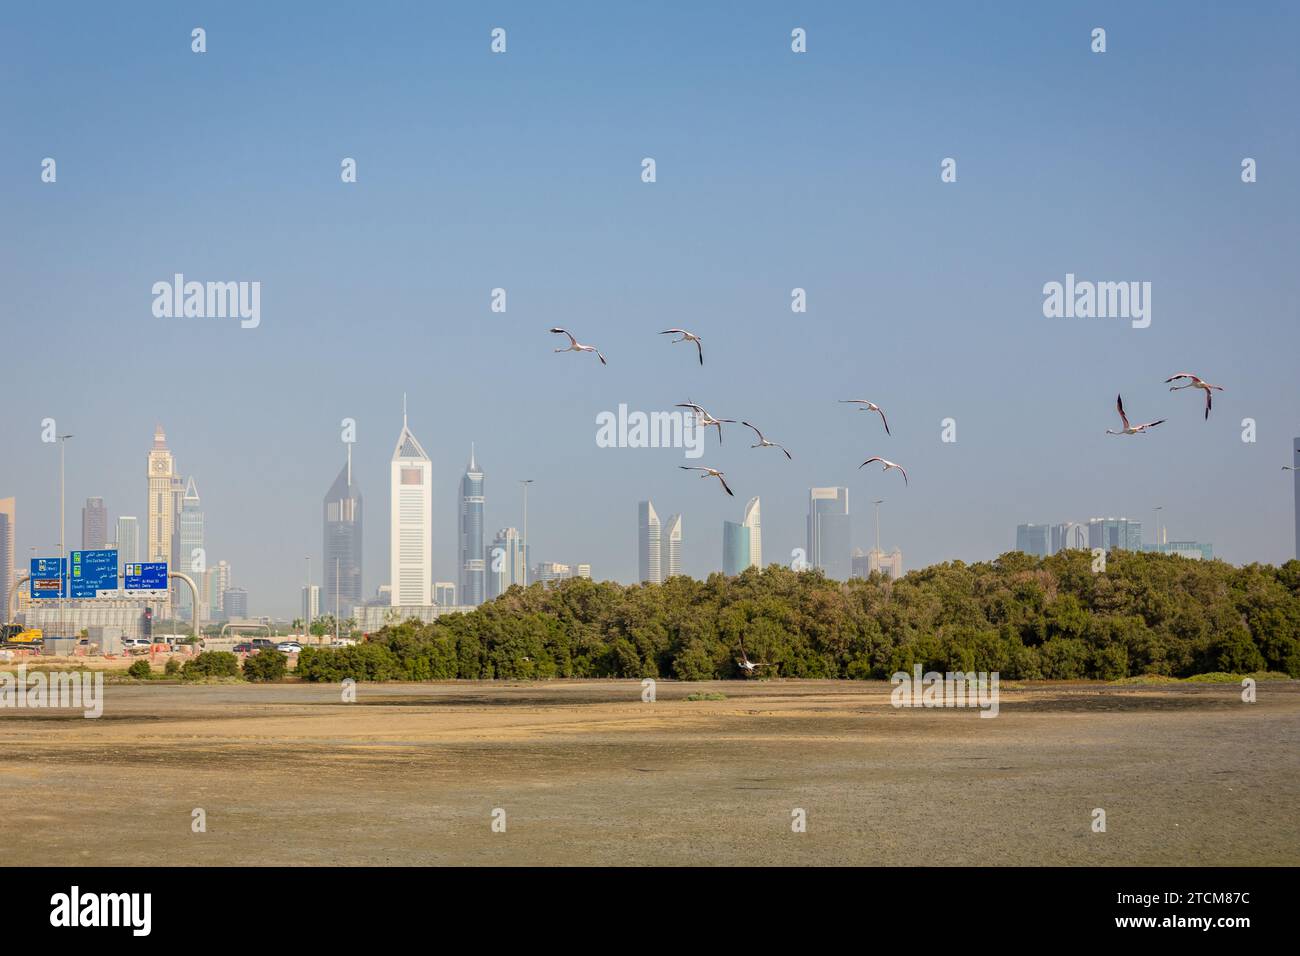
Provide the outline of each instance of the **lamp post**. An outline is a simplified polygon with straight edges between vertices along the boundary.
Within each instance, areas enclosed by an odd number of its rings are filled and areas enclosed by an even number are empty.
[[[1159,529],[1159,512],[1163,510],[1163,506],[1155,506],[1153,509],[1153,516],[1154,520],[1153,535],[1154,541],[1152,550],[1159,551],[1160,540]]]
[[[311,557],[309,554],[306,558],[306,589],[304,599],[304,641],[310,632],[311,620],[311,596],[310,592],[311,584]]]
[[[67,573],[65,557],[65,457],[66,441],[75,435],[69,434],[59,436],[60,450],[60,530],[59,547],[60,569],[59,618],[59,629],[60,637],[66,637],[64,619],[64,591],[67,586]]]

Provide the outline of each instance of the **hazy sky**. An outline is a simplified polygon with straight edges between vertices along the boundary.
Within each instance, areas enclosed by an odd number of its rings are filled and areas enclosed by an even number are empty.
[[[321,500],[343,462],[340,419],[358,420],[355,466],[367,509],[365,591],[388,580],[388,466],[408,391],[411,427],[434,461],[435,577],[455,581],[457,485],[473,440],[487,478],[487,531],[521,523],[517,478],[531,477],[530,532],[535,560],[588,561],[599,579],[636,577],[636,501],[650,496],[661,515],[684,512],[684,571],[700,576],[721,566],[721,522],[739,519],[749,496],[762,496],[765,559],[785,561],[802,544],[810,485],[848,485],[857,545],[869,546],[871,498],[883,496],[882,544],[901,546],[908,569],[951,558],[982,560],[1015,546],[1015,524],[1162,513],[1173,537],[1211,541],[1226,560],[1280,562],[1294,555],[1290,441],[1300,430],[1297,384],[1297,15],[1293,4],[629,4],[357,4],[343,10],[264,4],[26,4],[7,12],[0,36],[0,310],[5,374],[0,416],[0,496],[18,496],[19,558],[58,542],[58,450],[39,441],[43,417],[77,436],[68,444],[68,542],[78,547],[83,498],[103,495],[110,513],[145,516],[146,460],[155,421],[163,422],[182,474],[195,474],[207,517],[208,562],[227,558],[255,613],[292,614],[311,552],[319,583]],[[753,420],[795,455],[749,449],[749,432],[734,425],[694,463],[675,450],[597,448],[595,416],[605,409],[664,410],[690,397],[721,417]],[[195,280],[261,282],[261,326],[242,330],[235,319],[155,319],[151,286],[179,272]],[[1153,322],[1044,318],[1042,285],[1069,274],[1095,281],[1150,281]],[[1226,385],[1207,424],[1198,392],[1168,393],[1162,379],[1184,368]],[[1110,437],[1117,391],[1134,420],[1169,419],[1149,436]],[[680,323],[704,336],[706,365],[656,332]],[[556,323],[609,357],[552,353]],[[737,498],[675,467],[684,462],[724,468]],[[876,419],[835,401],[867,397],[887,409],[892,438]],[[863,468],[872,454],[904,463],[912,480]],[[489,52],[491,28],[508,30],[508,53]],[[190,52],[192,27],[206,28],[208,53]],[[1242,157],[1258,161],[1258,183],[1241,183]],[[808,53],[790,52],[792,28],[807,29]],[[358,183],[340,182],[342,158],[357,159]],[[488,310],[493,287],[507,289],[508,312]],[[57,183],[40,182],[42,158],[57,159]],[[791,313],[792,288],[807,289],[808,312]],[[957,159],[957,183],[939,182],[944,157]],[[1089,51],[1095,26],[1107,29],[1107,53]],[[657,183],[641,182],[642,157],[657,160]],[[940,442],[943,418],[956,419],[956,443]],[[1240,440],[1245,417],[1257,421],[1257,443]]]

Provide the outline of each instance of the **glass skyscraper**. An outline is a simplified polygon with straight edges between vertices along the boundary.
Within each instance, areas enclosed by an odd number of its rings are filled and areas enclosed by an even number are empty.
[[[476,606],[485,601],[484,518],[484,474],[477,466],[473,444],[470,459],[460,485],[459,544],[460,600],[463,605]]]
[[[1099,548],[1107,550],[1117,549],[1133,551],[1142,551],[1142,525],[1140,521],[1133,521],[1122,518],[1091,518],[1088,523],[1088,545],[1090,549]]]
[[[848,499],[848,489],[843,487],[810,488],[809,511],[807,519],[807,560],[810,566],[821,569],[827,577],[836,580],[847,580],[851,575],[851,522]]]
[[[177,521],[176,540],[176,569],[190,577],[194,582],[196,590],[201,588],[203,572],[206,568],[206,558],[203,552],[204,544],[204,515],[200,507],[201,503],[194,478],[190,476],[186,482]],[[188,588],[183,586],[176,589],[178,594],[178,608],[192,610],[193,596]]]
[[[351,463],[351,443],[347,447],[347,461],[323,500],[323,549],[324,609],[326,614],[338,614],[339,620],[348,620],[354,607],[363,604],[363,498],[353,479]]]
[[[751,563],[751,530],[742,523],[723,521],[722,557],[723,573],[729,576],[734,576],[743,572]]]
[[[662,582],[661,563],[661,525],[657,514],[651,501],[647,500],[638,503],[638,580],[643,583],[657,584]]]

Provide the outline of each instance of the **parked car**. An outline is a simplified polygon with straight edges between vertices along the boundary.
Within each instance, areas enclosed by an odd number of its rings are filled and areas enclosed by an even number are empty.
[[[285,641],[276,645],[276,649],[284,653],[300,653],[302,649],[302,645],[295,641]]]
[[[139,637],[122,637],[121,642],[122,648],[149,648],[151,645],[150,639]]]
[[[275,646],[273,642],[269,639],[261,638],[253,639],[251,643],[254,648],[260,650],[266,648],[271,648]]]
[[[237,654],[248,654],[253,653],[255,649],[253,644],[245,642],[245,643],[236,644],[233,648],[233,652]]]

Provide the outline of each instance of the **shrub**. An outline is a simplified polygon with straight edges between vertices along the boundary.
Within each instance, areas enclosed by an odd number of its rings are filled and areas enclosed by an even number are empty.
[[[164,675],[172,677],[179,675],[182,669],[180,661],[175,658],[168,658],[164,667]]]
[[[146,680],[152,678],[152,669],[148,660],[142,659],[133,662],[127,669],[127,675],[135,679]]]
[[[268,648],[247,657],[244,661],[242,667],[244,676],[246,680],[257,682],[277,681],[283,678],[287,672],[288,666],[287,655],[278,650]]]
[[[185,663],[181,669],[181,675],[184,679],[195,680],[213,677],[239,677],[239,660],[235,654],[223,651],[205,651]]]

